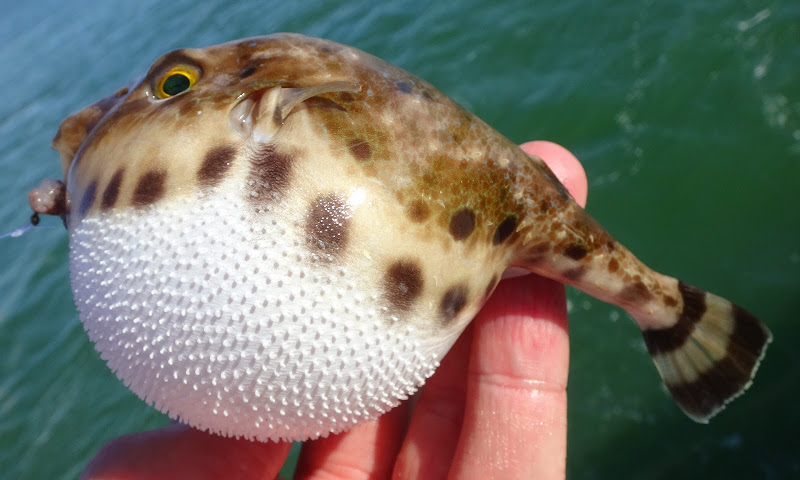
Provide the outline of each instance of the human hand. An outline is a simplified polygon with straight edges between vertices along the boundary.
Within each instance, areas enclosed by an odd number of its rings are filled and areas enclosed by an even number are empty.
[[[490,299],[452,348],[434,375],[427,382],[414,407],[408,401],[372,422],[362,423],[346,433],[304,443],[295,478],[355,479],[360,478],[493,478],[565,478],[566,443],[566,388],[568,369],[568,334],[564,286],[534,275],[503,280]],[[161,429],[124,436],[104,445],[80,477],[86,479],[269,479],[275,478],[289,452],[290,443],[262,443],[217,436],[176,424]],[[585,174],[576,158],[560,146],[547,142],[528,142],[521,148],[543,158],[580,204],[585,204],[587,189]]]

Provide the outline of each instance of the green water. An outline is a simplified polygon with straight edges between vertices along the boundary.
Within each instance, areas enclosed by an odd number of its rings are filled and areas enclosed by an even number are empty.
[[[683,416],[662,389],[635,327],[621,310],[570,291],[572,351],[568,473],[572,479],[637,478],[800,478],[800,411],[797,407],[800,373],[798,309],[800,300],[800,203],[795,195],[800,185],[800,2],[759,0],[678,2],[667,0],[520,2],[461,1],[457,3],[410,1],[374,6],[369,2],[305,2],[145,1],[133,2],[45,1],[24,3],[4,0],[0,22],[0,230],[11,231],[28,220],[26,192],[44,177],[60,177],[58,158],[48,145],[61,120],[69,113],[113,91],[144,71],[158,55],[178,46],[201,46],[244,36],[281,31],[295,31],[353,44],[427,79],[514,140],[549,139],[570,147],[583,161],[590,179],[589,211],[653,267],[730,298],[762,317],[776,336],[753,389],[707,426],[695,425]],[[96,449],[115,436],[165,424],[167,420],[134,397],[106,368],[86,338],[73,307],[68,280],[66,233],[54,219],[45,219],[49,227],[0,243],[0,478],[75,478]]]

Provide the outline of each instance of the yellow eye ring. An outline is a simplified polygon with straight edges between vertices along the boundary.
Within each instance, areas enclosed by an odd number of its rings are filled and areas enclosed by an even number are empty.
[[[177,66],[172,68],[160,77],[157,82],[155,87],[156,96],[161,99],[165,99],[182,93],[188,90],[197,83],[198,77],[198,72],[194,68],[187,66]]]

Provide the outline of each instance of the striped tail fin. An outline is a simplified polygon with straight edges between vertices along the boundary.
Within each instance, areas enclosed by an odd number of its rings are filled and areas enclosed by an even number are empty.
[[[768,329],[750,313],[722,298],[679,281],[678,287],[683,300],[683,307],[677,323],[668,328],[643,330],[644,340],[660,374],[670,392],[686,414],[697,422],[706,423],[728,403],[741,394],[748,388],[772,337]]]

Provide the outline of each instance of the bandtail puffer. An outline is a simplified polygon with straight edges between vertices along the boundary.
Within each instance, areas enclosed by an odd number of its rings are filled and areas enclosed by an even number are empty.
[[[275,34],[205,48],[176,50],[158,59],[143,77],[64,120],[52,144],[60,153],[65,181],[48,180],[28,195],[34,212],[61,215],[69,232],[71,285],[82,322],[103,359],[133,392],[173,418],[208,431],[260,440],[304,440],[339,432],[386,412],[419,388],[490,295],[507,267],[518,267],[562,282],[627,310],[639,326],[662,379],[682,409],[696,421],[705,422],[748,387],[772,335],[753,315],[724,299],[648,269],[579,207],[541,159],[531,156],[424,81],[364,52],[333,42],[292,34]]]

